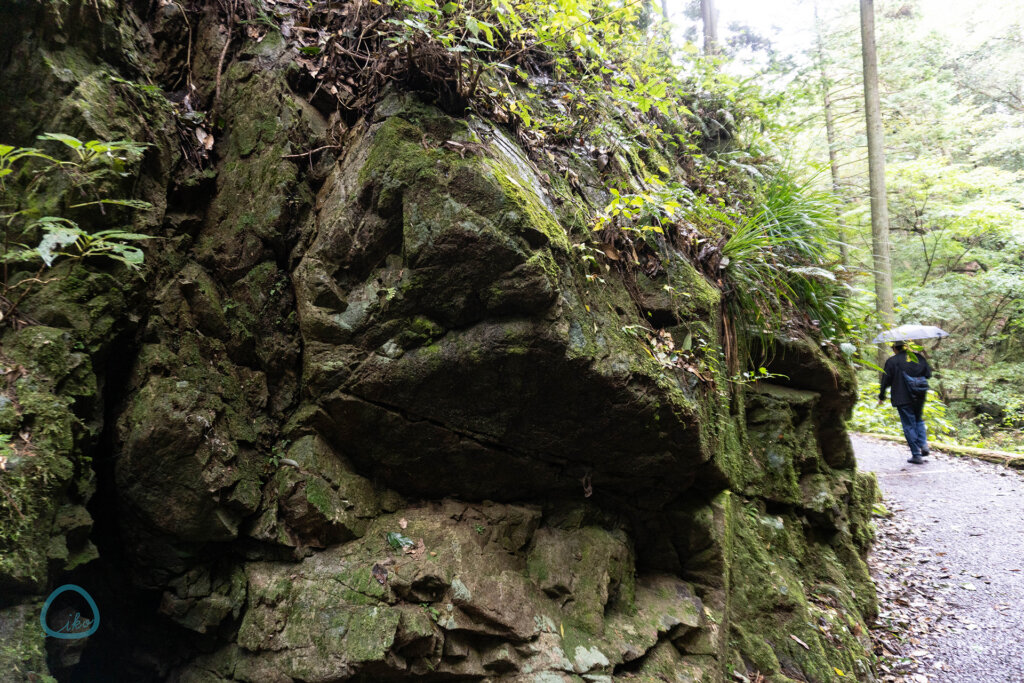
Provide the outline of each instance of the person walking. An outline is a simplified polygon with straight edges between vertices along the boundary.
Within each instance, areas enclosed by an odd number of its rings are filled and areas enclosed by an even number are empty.
[[[891,403],[898,411],[904,434],[912,456],[907,462],[921,465],[930,452],[927,443],[926,427],[923,418],[923,409],[926,397],[924,391],[916,395],[907,384],[906,376],[931,378],[931,370],[922,351],[914,354],[915,361],[908,360],[904,342],[893,343],[894,354],[886,360],[880,383],[879,406],[884,402],[886,390],[891,387]]]

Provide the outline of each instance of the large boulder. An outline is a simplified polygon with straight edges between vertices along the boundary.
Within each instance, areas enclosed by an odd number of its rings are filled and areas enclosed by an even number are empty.
[[[404,493],[433,497],[449,495],[510,500],[577,493],[590,486],[599,494],[653,510],[676,497],[714,465],[717,437],[711,426],[716,405],[686,372],[665,368],[654,359],[642,335],[631,334],[626,322],[634,305],[623,286],[587,284],[565,228],[558,221],[530,161],[497,128],[462,122],[416,102],[389,102],[390,117],[356,127],[343,157],[327,179],[317,201],[317,233],[295,271],[299,324],[304,342],[304,380],[317,409],[314,428],[365,472],[379,476]]]

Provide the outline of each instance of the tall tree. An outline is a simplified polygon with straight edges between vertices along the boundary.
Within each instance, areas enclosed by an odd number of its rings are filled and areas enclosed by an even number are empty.
[[[816,34],[816,59],[820,75],[829,159],[833,193],[839,198],[841,189],[838,155],[838,146],[831,94],[831,83],[828,78],[826,70],[824,43],[817,2],[815,2],[814,11]],[[838,236],[842,264],[847,266],[849,261],[848,248],[844,227],[841,218],[837,222]]]
[[[860,0],[862,51],[864,78],[865,108],[868,148],[874,279],[876,299],[876,308],[880,321],[888,327],[894,324],[894,306],[888,212],[885,181],[885,156],[878,82],[877,55],[874,30],[874,0]],[[884,360],[885,350],[879,346],[879,359]]]
[[[714,4],[714,0],[700,0],[701,15],[703,24],[704,44],[704,52],[709,55],[718,52],[718,41],[717,28],[718,12]]]

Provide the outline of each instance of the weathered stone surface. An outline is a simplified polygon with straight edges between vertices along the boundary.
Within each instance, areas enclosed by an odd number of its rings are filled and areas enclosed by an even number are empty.
[[[674,641],[692,633],[707,630],[701,600],[695,596],[692,586],[673,576],[665,575],[651,575],[641,578],[636,587],[636,600],[634,609],[616,613],[606,629],[623,662],[629,662],[644,656],[666,635]]]
[[[606,607],[622,606],[629,609],[634,601],[634,584],[632,551],[624,534],[611,533],[599,527],[588,526],[577,530],[543,529],[538,532],[527,560],[528,571],[536,584],[547,595],[563,605],[563,612],[575,627],[593,634],[601,634],[605,628],[604,617]]]
[[[173,580],[162,597],[159,611],[186,628],[201,633],[214,632],[229,615],[237,619],[245,596],[245,574],[240,568],[233,569],[230,574],[215,575],[208,567],[198,567]]]
[[[816,473],[827,467],[823,461],[815,438],[814,413],[821,399],[817,393],[787,388],[760,382],[747,391],[746,415],[749,458],[742,470],[740,482],[746,494],[786,504],[798,504],[802,498],[800,479],[806,473]]]
[[[767,674],[784,674],[792,677],[795,671],[814,680],[831,680],[834,666],[846,671],[862,670],[869,666],[866,620],[872,618],[874,610],[856,597],[867,580],[863,562],[850,550],[851,544],[840,536],[829,543],[805,537],[800,520],[791,515],[768,515],[753,505],[730,496],[721,501],[729,539],[731,557],[728,564],[730,636],[739,642],[737,649],[750,669]],[[833,610],[845,624],[829,632],[829,638],[843,642],[843,648],[834,648],[815,625],[823,612]],[[808,649],[800,645],[790,636],[795,636],[807,643]]]
[[[237,659],[235,676],[240,680],[331,680],[347,676],[382,679],[431,673],[519,680],[556,680],[568,673],[610,677],[616,663],[640,658],[669,638],[706,630],[701,604],[690,586],[669,575],[640,576],[634,593],[631,583],[627,600],[617,591],[599,590],[596,603],[591,577],[633,576],[635,569],[627,549],[611,550],[623,542],[618,535],[592,526],[571,530],[539,526],[539,510],[494,504],[470,505],[451,503],[408,509],[376,519],[363,539],[320,552],[299,563],[249,563],[246,569],[246,604],[237,639],[241,649],[225,649],[222,656]],[[535,558],[527,575],[524,556],[509,553],[529,545],[547,548],[547,557],[574,557],[574,566],[587,568],[555,600],[538,588]],[[202,658],[179,672],[181,680],[193,680],[212,665]],[[211,590],[196,576],[181,581],[182,587],[195,584],[203,596]],[[578,602],[591,608],[589,613],[571,603]]]
[[[578,490],[581,477],[645,506],[658,506],[688,486],[712,457],[696,415],[697,397],[684,385],[667,381],[637,340],[606,319],[608,309],[575,282],[567,235],[554,218],[530,166],[510,143],[489,145],[488,152],[463,158],[445,148],[432,131],[441,126],[452,139],[502,138],[498,129],[474,128],[413,102],[380,123],[363,127],[318,197],[318,234],[295,271],[300,327],[307,346],[304,375],[323,411],[313,424],[361,469],[378,473],[401,491],[431,496],[450,495],[508,500]]]
[[[247,531],[254,538],[293,547],[300,546],[323,547],[362,536],[369,522],[380,510],[381,493],[370,482],[348,470],[342,458],[321,439],[310,435],[298,439],[286,453],[287,457],[276,456],[278,469],[264,488],[260,516]]]
[[[766,369],[781,376],[772,381],[792,388],[813,391],[819,394],[819,406],[814,418],[816,436],[822,456],[829,466],[839,468],[848,468],[854,465],[853,451],[845,427],[857,399],[856,378],[852,368],[847,362],[830,357],[820,346],[810,339],[787,339],[779,338],[766,356],[771,359]]]
[[[718,670],[718,665],[712,658],[700,657],[684,657],[671,643],[663,642],[657,646],[654,650],[645,660],[639,671],[641,681],[668,681],[672,683],[702,683],[722,680],[722,675]]]

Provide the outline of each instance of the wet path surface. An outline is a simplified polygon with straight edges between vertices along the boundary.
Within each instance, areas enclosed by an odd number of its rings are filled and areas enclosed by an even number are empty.
[[[892,625],[901,635],[884,640],[883,680],[971,683],[1024,682],[1024,475],[993,464],[934,453],[924,466],[908,464],[909,450],[901,445],[855,436],[853,441],[860,469],[876,472],[891,519],[875,518],[880,534],[869,565],[879,587],[880,622]]]

